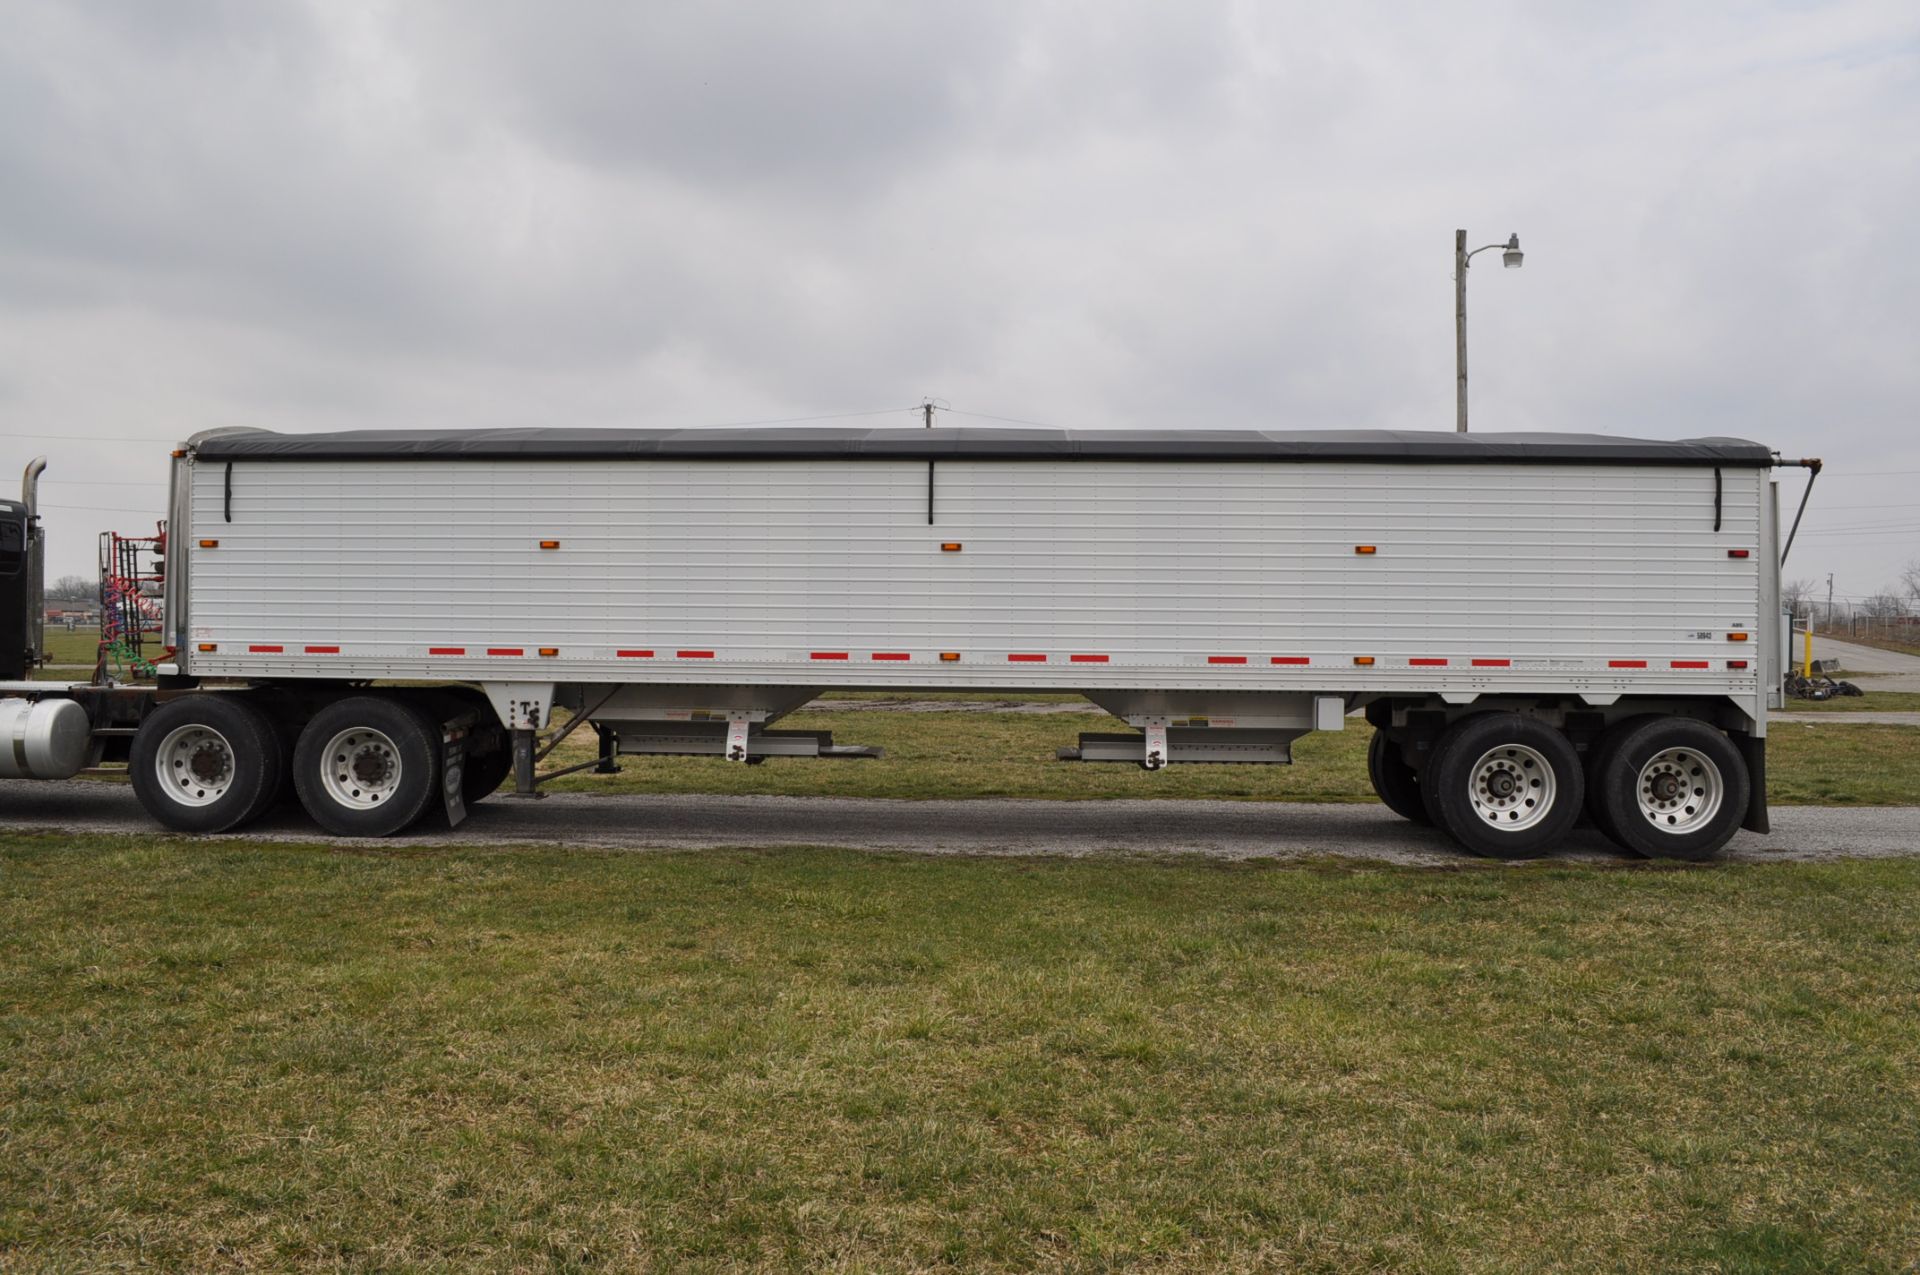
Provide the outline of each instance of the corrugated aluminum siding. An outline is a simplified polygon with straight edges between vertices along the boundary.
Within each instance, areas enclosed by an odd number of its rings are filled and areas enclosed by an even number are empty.
[[[938,464],[929,526],[927,464],[915,461],[235,461],[228,523],[224,462],[192,465],[188,617],[194,673],[412,677],[921,683],[1292,687],[1605,684],[1751,691],[1757,672],[1728,673],[1728,657],[1758,659],[1763,470],[1723,470],[1720,531],[1714,531],[1715,471],[1700,467],[948,461]]]

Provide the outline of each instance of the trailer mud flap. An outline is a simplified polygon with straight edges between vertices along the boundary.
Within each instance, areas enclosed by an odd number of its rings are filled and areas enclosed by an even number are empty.
[[[1767,801],[1766,738],[1733,731],[1729,736],[1736,745],[1747,768],[1750,784],[1749,800],[1742,826],[1746,830],[1762,834],[1771,832]]]
[[[450,728],[443,732],[443,768],[442,775],[443,799],[449,827],[458,827],[466,818],[468,813],[464,801],[464,776],[467,742],[467,730],[459,728]]]

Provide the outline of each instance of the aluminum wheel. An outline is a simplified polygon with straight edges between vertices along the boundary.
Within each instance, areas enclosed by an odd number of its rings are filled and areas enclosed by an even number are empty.
[[[1669,834],[1689,833],[1717,817],[1725,796],[1726,783],[1717,765],[1697,750],[1689,748],[1670,748],[1657,753],[1642,766],[1635,785],[1639,811],[1652,827]]]
[[[1554,808],[1557,787],[1553,767],[1542,754],[1525,745],[1509,744],[1486,750],[1470,770],[1468,780],[1470,802],[1477,819],[1505,830],[1525,830],[1545,819]]]
[[[164,736],[155,756],[154,769],[160,788],[174,801],[189,807],[211,806],[225,796],[235,781],[235,763],[233,749],[226,737],[204,724],[195,723],[180,726]]]
[[[328,744],[320,760],[322,786],[330,798],[345,807],[361,810],[374,808],[389,800],[400,786],[402,769],[399,752],[392,738],[377,730],[361,727],[338,732]]]

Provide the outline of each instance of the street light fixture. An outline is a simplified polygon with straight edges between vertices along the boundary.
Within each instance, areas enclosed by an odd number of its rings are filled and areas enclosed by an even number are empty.
[[[1468,387],[1466,325],[1466,279],[1471,257],[1495,248],[1503,248],[1503,267],[1510,269],[1521,268],[1524,256],[1515,232],[1505,244],[1490,244],[1469,252],[1466,248],[1466,230],[1456,230],[1456,344],[1457,366],[1457,432],[1465,433],[1468,429]]]

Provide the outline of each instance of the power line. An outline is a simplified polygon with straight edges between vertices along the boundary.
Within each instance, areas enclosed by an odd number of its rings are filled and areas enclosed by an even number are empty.
[[[97,513],[121,513],[142,516],[158,516],[165,512],[156,506],[145,509],[132,509],[124,507],[89,505],[81,506],[41,503],[36,506],[40,509],[57,509],[65,511]]]
[[[922,405],[915,404],[900,408],[858,412],[836,413],[817,415],[728,422],[690,427],[695,428],[727,428],[863,418],[921,412]]]
[[[900,408],[724,422],[710,423],[686,428],[728,428],[866,418],[902,414],[920,411],[920,404]],[[67,441],[95,441],[162,444],[180,439],[181,435],[139,437],[83,435],[67,433],[8,432],[0,436],[11,439],[57,439]],[[318,433],[329,433],[337,431],[312,431]]]
[[[1012,424],[1032,426],[1042,428],[1067,428],[1047,423],[1018,418],[1013,418],[984,413],[967,411],[955,408],[948,408],[950,412],[957,415]]]
[[[153,444],[157,446],[164,445],[170,440],[163,436],[145,437],[76,435],[69,433],[9,433],[0,436],[9,439],[56,439],[66,441],[100,441]]]
[[[123,485],[166,487],[167,483],[163,481],[147,480],[108,480],[49,478],[42,477],[38,481],[41,486],[50,484],[84,486],[125,486]]]

